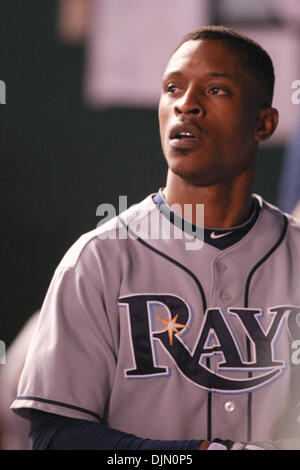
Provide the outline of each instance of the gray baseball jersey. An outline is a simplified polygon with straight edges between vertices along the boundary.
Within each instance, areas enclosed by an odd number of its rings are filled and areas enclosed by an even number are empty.
[[[20,382],[17,397],[12,406],[16,412],[26,415],[26,409],[32,408],[71,417],[106,423],[113,428],[145,438],[182,440],[189,439],[272,440],[287,436],[289,430],[282,424],[288,418],[293,425],[297,420],[297,406],[299,402],[300,317],[300,223],[255,196],[261,208],[256,222],[247,234],[238,242],[222,251],[204,242],[195,249],[187,246],[198,241],[170,222],[153,201],[152,195],[95,230],[82,236],[66,254],[57,268],[45,299]]]

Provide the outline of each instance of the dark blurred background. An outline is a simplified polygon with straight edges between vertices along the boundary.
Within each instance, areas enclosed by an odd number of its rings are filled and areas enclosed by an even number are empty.
[[[161,151],[156,110],[154,106],[113,106],[104,108],[88,106],[82,98],[86,44],[84,40],[67,41],[57,29],[58,2],[51,0],[0,0],[0,79],[6,83],[6,105],[1,107],[1,312],[0,337],[8,346],[29,316],[40,307],[55,268],[68,247],[84,232],[94,229],[99,221],[95,211],[102,202],[110,203],[118,207],[118,195],[127,195],[129,206],[164,185],[167,170]],[[261,147],[255,191],[272,203],[277,204],[279,180],[285,147],[284,140]],[[220,11],[211,9],[212,21],[224,22],[224,16],[220,18]]]
[[[161,153],[156,114],[156,110],[117,109],[101,111],[88,110],[81,102],[83,47],[79,45],[65,45],[59,42],[55,34],[55,4],[53,0],[2,1],[0,5],[1,27],[0,33],[1,55],[1,80],[5,81],[7,89],[6,105],[1,108],[1,186],[2,193],[1,238],[1,312],[0,337],[8,345],[27,317],[40,307],[54,269],[69,246],[84,232],[94,229],[99,220],[96,216],[96,207],[103,202],[109,202],[118,208],[118,195],[127,195],[129,204],[135,203],[164,184],[166,169]]]

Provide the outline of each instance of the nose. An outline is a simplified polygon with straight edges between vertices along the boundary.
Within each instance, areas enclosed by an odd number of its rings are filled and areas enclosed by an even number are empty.
[[[184,114],[203,115],[205,114],[205,110],[202,103],[200,102],[199,93],[192,90],[187,90],[185,94],[180,97],[176,102],[174,106],[174,111],[176,115]]]

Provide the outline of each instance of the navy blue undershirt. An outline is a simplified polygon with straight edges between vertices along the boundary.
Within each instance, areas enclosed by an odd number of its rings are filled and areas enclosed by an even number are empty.
[[[106,425],[85,420],[66,417],[35,410],[31,410],[30,417],[31,427],[29,437],[32,450],[197,450],[201,440],[176,440],[172,441],[143,439],[111,428]]]
[[[203,227],[204,242],[209,244],[220,250],[226,249],[241,240],[246,235],[256,222],[260,211],[260,206],[257,198],[253,197],[252,202],[251,214],[245,223],[236,227],[225,229],[209,228]],[[173,212],[159,191],[153,196],[153,200],[163,215],[181,230],[193,235],[197,238],[197,226]]]

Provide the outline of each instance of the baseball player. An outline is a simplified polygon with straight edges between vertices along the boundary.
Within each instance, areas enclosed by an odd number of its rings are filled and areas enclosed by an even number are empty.
[[[197,449],[201,450],[290,449],[300,448],[299,416],[300,308],[299,270],[300,254],[300,223],[252,193],[259,144],[271,137],[277,126],[278,112],[272,106],[274,78],[272,62],[267,53],[255,42],[223,27],[205,27],[187,35],[171,56],[163,77],[159,113],[161,144],[168,166],[166,186],[95,230],[82,236],[68,251],[57,268],[45,299],[19,385],[18,394],[12,406],[17,413],[31,420],[31,443],[33,449]],[[197,209],[204,206],[204,222]]]

